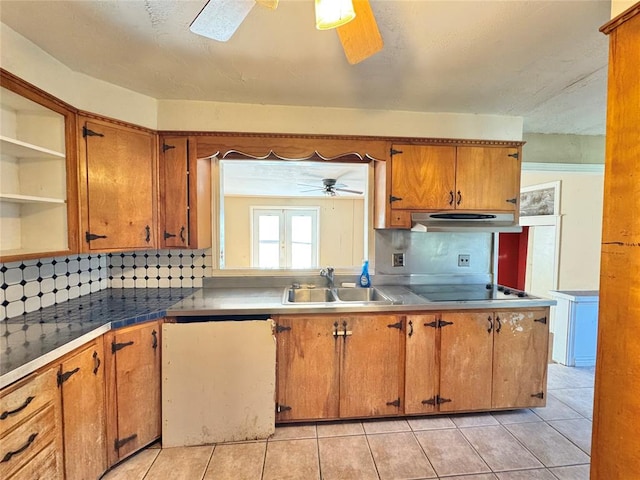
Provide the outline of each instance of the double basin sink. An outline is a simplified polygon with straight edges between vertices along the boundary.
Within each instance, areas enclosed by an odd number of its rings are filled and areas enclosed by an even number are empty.
[[[284,292],[283,303],[288,304],[308,303],[325,304],[392,304],[393,300],[382,294],[375,287],[365,288],[304,288],[286,287]]]

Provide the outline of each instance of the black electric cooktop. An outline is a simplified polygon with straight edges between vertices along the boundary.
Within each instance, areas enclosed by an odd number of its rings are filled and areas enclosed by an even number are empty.
[[[447,285],[415,285],[408,287],[411,291],[427,300],[435,302],[442,301],[469,301],[492,300],[502,300],[523,298],[528,296],[526,292],[499,285],[489,284],[449,284]]]

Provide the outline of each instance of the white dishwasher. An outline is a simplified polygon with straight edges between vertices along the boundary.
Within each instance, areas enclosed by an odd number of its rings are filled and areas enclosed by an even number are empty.
[[[223,319],[217,318],[213,321],[189,321],[189,323],[164,323],[162,334],[162,447],[187,446],[254,439],[264,439],[275,432],[275,373],[276,351],[272,319]]]

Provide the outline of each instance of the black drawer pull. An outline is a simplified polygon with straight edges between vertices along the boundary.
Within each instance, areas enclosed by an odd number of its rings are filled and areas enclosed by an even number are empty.
[[[13,456],[21,453],[27,449],[34,441],[38,434],[39,433],[32,433],[29,437],[26,443],[22,447],[17,450],[8,452],[2,459],[0,463],[8,462]]]
[[[156,330],[153,330],[152,333],[153,340],[152,341],[152,347],[154,350],[157,349],[158,345],[158,341],[157,334]]]
[[[34,399],[36,397],[32,396],[29,396],[22,405],[17,408],[13,410],[4,411],[0,416],[0,420],[3,420],[10,416],[19,412],[26,408]]]
[[[185,228],[186,227],[182,226],[179,234],[181,241],[184,244],[186,242],[185,235]]]
[[[114,353],[114,354],[121,349],[134,344],[134,341],[132,341],[121,343],[116,343],[115,340],[112,344],[112,353]]]

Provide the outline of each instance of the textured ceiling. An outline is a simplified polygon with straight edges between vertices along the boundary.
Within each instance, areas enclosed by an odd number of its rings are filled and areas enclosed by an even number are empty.
[[[608,40],[597,29],[610,18],[610,1],[490,1],[370,0],[386,47],[380,53],[355,66],[348,65],[335,32],[315,30],[313,0],[281,0],[275,12],[256,5],[228,43],[219,43],[193,34],[187,28],[207,0],[189,1],[136,0],[124,1],[21,1],[1,0],[0,20],[72,69],[159,99],[183,99],[265,104],[322,106],[409,111],[499,114],[525,117],[525,132],[591,134],[604,134]]]

